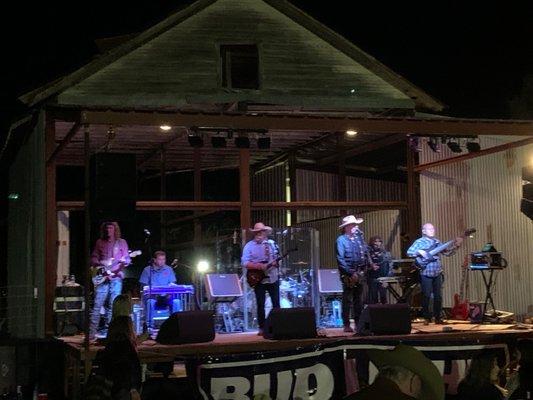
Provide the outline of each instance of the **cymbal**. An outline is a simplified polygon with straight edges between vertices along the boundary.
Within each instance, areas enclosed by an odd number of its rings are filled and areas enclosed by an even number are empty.
[[[308,263],[304,261],[297,261],[290,264],[294,265],[308,265]]]

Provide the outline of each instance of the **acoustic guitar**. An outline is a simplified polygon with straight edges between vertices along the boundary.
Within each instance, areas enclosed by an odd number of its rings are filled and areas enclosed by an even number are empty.
[[[298,250],[298,248],[294,248],[290,249],[274,260],[269,263],[265,263],[267,268],[263,269],[247,269],[246,275],[246,279],[249,286],[253,288],[268,276],[265,273],[265,271],[272,267],[291,253]],[[277,267],[280,265],[276,266]]]

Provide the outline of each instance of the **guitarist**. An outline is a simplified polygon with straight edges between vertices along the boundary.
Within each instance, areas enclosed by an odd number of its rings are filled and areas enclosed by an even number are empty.
[[[272,228],[263,224],[264,223],[258,221],[250,231],[254,234],[254,238],[247,243],[244,247],[241,260],[241,264],[243,268],[251,270],[252,269],[263,270],[266,276],[263,280],[254,287],[257,306],[257,314],[259,330],[258,335],[262,335],[265,321],[265,300],[266,292],[268,292],[271,299],[273,308],[280,308],[279,284],[277,263],[272,264],[267,270],[267,264],[271,263],[279,256],[279,249],[275,241],[268,239],[268,235],[272,232]]]
[[[91,258],[91,264],[94,268],[98,268],[110,261],[115,263],[122,262],[129,264],[130,260],[127,242],[121,238],[120,228],[117,222],[103,222],[100,227],[100,237],[96,242]],[[113,301],[122,292],[122,283],[123,275],[121,271],[117,276],[107,278],[102,282],[95,286],[95,291],[94,305],[91,314],[89,333],[90,340],[95,340],[100,318],[100,310],[103,305],[106,309],[106,329],[111,319]]]
[[[422,310],[425,325],[429,325],[433,316],[436,324],[443,324],[442,316],[442,287],[444,279],[443,275],[443,271],[440,258],[440,254],[436,254],[431,261],[424,266],[421,266],[421,272]],[[430,249],[437,247],[441,243],[435,236],[435,228],[431,223],[427,223],[422,226],[422,237],[417,239],[406,252],[409,257],[416,257],[420,256],[426,258]],[[456,249],[460,244],[459,240],[454,245],[441,252],[446,256],[450,256],[454,254]],[[433,293],[433,312],[429,310],[430,298]]]
[[[344,327],[344,332],[354,332],[350,325],[350,312],[353,306],[353,315],[356,327],[360,316],[362,308],[362,298],[364,273],[369,268],[369,261],[366,243],[364,240],[362,231],[358,229],[359,224],[363,222],[363,218],[356,218],[353,214],[343,218],[342,223],[339,227],[342,233],[336,240],[336,253],[337,263],[340,273],[343,286],[342,307],[342,316]]]

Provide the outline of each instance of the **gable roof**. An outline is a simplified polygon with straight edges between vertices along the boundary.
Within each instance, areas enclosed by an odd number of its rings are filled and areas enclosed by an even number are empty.
[[[328,28],[285,0],[261,0],[329,44],[413,100],[417,108],[435,111],[441,111],[445,105],[435,99],[393,71],[340,35]],[[39,104],[73,86],[155,38],[219,0],[199,0],[177,12],[123,44],[116,47],[72,73],[19,97],[21,101],[30,107]]]

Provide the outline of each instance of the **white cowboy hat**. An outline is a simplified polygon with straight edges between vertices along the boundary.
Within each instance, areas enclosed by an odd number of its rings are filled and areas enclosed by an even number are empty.
[[[339,225],[339,229],[341,229],[348,225],[352,224],[356,224],[357,225],[363,222],[363,218],[357,218],[353,215],[348,215],[342,219],[342,223],[343,224]]]
[[[250,228],[250,231],[256,233],[254,232],[266,231],[270,233],[273,229],[270,227],[265,225],[261,222],[259,222],[254,225],[254,228]]]

